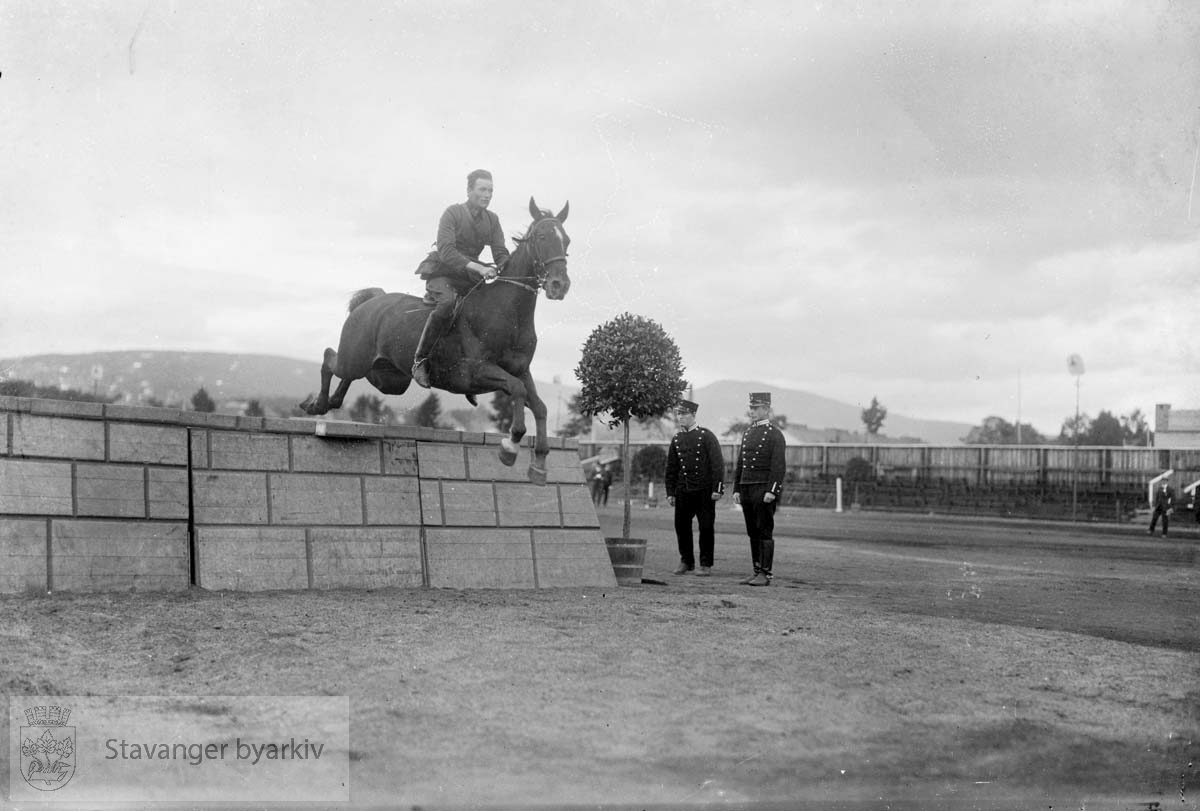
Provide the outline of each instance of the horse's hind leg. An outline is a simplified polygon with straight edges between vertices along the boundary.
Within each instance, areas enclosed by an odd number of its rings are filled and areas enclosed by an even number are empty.
[[[321,378],[320,390],[315,400],[311,395],[300,404],[300,408],[310,415],[323,415],[333,408],[339,408],[349,386],[349,382],[344,379],[341,382],[335,395],[337,399],[337,405],[332,405],[329,390],[333,375],[333,368],[337,360],[337,353],[331,348],[326,348],[320,370]]]

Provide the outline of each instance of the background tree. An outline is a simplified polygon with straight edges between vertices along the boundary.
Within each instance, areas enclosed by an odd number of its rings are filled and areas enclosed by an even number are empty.
[[[357,422],[385,425],[396,425],[398,421],[395,411],[379,396],[363,394],[359,396],[352,405],[348,413],[350,419]]]
[[[861,457],[853,457],[847,463],[845,471],[845,478],[848,483],[858,483],[874,480],[875,476],[874,468],[869,461]]]
[[[861,412],[861,418],[864,425],[869,436],[876,436],[881,428],[887,416],[887,409],[873,396],[870,406]]]
[[[495,425],[498,432],[507,434],[511,428],[513,417],[512,399],[505,391],[496,391],[493,395],[491,402],[491,412],[488,416],[491,422]]]
[[[202,386],[198,391],[193,394],[191,401],[194,411],[208,413],[215,412],[216,408],[216,403]]]
[[[664,479],[667,460],[667,452],[664,447],[657,445],[647,445],[638,450],[633,459],[633,475],[640,481],[657,481]]]
[[[1085,413],[1081,413],[1077,416],[1071,415],[1064,419],[1057,442],[1068,445],[1075,443],[1077,434],[1079,443],[1083,444],[1089,432],[1091,424],[1091,418]]]
[[[979,426],[973,427],[963,441],[967,444],[984,444],[997,445],[1018,443],[1018,433],[1017,426],[998,416],[989,416]],[[1035,430],[1030,424],[1022,423],[1020,427],[1019,438],[1020,444],[1027,445],[1041,444],[1045,442],[1045,437]]]
[[[431,392],[418,406],[410,411],[406,421],[408,425],[435,428],[442,427],[440,420],[441,414],[440,401],[437,394]]]
[[[266,415],[260,401],[256,399],[251,399],[248,402],[244,410],[244,415],[250,417],[261,417]]]
[[[1097,446],[1120,446],[1124,444],[1124,431],[1120,422],[1110,411],[1104,410],[1099,413],[1089,426],[1086,436],[1081,440],[1082,444]]]
[[[599,326],[590,335],[583,346],[581,360],[574,373],[583,384],[578,399],[579,413],[591,417],[603,414],[610,427],[623,426],[623,459],[627,459],[629,451],[629,423],[631,419],[660,418],[677,403],[681,392],[687,389],[687,381],[682,378],[683,366],[677,345],[658,323],[643,317],[625,313]],[[631,517],[629,482],[629,465],[624,465],[624,498],[623,537],[629,539]]]
[[[1120,418],[1122,429],[1123,444],[1133,446],[1147,446],[1151,444],[1152,435],[1145,416],[1140,409],[1136,409],[1129,414]]]
[[[556,429],[556,435],[563,437],[574,437],[583,435],[590,432],[594,417],[584,414],[581,409],[580,400],[581,395],[577,393],[568,400],[568,418],[566,422]]]
[[[100,395],[75,389],[61,389],[55,386],[39,386],[31,381],[11,379],[0,379],[0,395],[7,396],[86,402],[110,403],[116,400],[116,396]]]
[[[734,422],[723,432],[722,436],[728,437],[732,436],[739,437],[751,426],[749,420],[740,420]],[[786,430],[789,425],[787,415],[774,415],[770,418],[770,422],[782,431]]]

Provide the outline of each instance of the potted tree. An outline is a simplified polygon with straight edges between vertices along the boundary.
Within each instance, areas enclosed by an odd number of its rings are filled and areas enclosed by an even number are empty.
[[[581,360],[574,372],[582,385],[578,400],[580,413],[589,417],[603,416],[611,428],[623,426],[622,471],[624,502],[622,537],[605,539],[618,581],[627,584],[640,583],[646,544],[645,539],[630,539],[631,514],[630,471],[632,467],[630,456],[630,419],[643,420],[662,416],[677,402],[681,391],[687,389],[687,381],[682,378],[683,368],[678,347],[657,322],[640,316],[624,313],[594,329],[583,347]]]

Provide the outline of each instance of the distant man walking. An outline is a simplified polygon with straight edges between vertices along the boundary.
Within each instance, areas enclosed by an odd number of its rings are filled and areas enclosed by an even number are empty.
[[[754,574],[740,582],[745,585],[767,586],[771,583],[774,547],[773,535],[774,517],[786,473],[785,451],[786,443],[781,430],[770,422],[771,393],[751,393],[749,400],[749,409],[752,422],[743,435],[734,473],[734,500],[741,506],[750,543]]]
[[[1162,536],[1167,536],[1168,532],[1169,518],[1173,512],[1174,491],[1170,486],[1168,478],[1164,478],[1154,492],[1153,505],[1153,511],[1150,525],[1147,533],[1153,535],[1156,524],[1161,515],[1162,521]]]
[[[697,519],[699,532],[699,570],[696,576],[709,576],[714,562],[716,502],[724,495],[724,460],[719,441],[713,432],[696,424],[697,403],[681,399],[675,410],[679,430],[672,440],[668,453],[665,476],[665,488],[669,504],[674,507],[674,525],[681,562],[673,574],[682,575],[695,569],[692,529],[693,518]]]

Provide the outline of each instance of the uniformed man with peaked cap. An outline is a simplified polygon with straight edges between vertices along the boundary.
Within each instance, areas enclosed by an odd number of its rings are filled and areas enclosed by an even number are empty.
[[[719,441],[713,432],[696,424],[697,403],[682,398],[674,410],[680,429],[673,438],[668,453],[665,477],[665,487],[669,503],[674,507],[674,522],[681,562],[673,574],[681,575],[694,570],[696,565],[692,536],[692,520],[697,518],[699,530],[699,576],[708,576],[714,563],[716,502],[722,497],[724,490],[724,460]]]
[[[774,546],[773,535],[774,517],[786,473],[785,450],[786,444],[782,431],[770,421],[771,393],[750,393],[749,405],[752,422],[743,435],[734,473],[734,500],[741,506],[750,543],[754,574],[740,582],[747,585],[766,586],[771,583]]]

